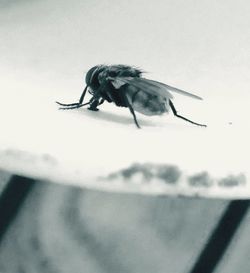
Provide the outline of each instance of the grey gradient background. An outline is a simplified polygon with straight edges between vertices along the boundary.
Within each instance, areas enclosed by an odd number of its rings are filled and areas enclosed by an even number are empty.
[[[63,76],[67,79],[78,81],[90,67],[99,63],[123,63],[136,65],[149,72],[151,77],[178,84],[192,90],[198,90],[203,95],[214,93],[218,96],[224,92],[238,92],[248,91],[249,77],[249,55],[250,37],[249,30],[250,20],[249,16],[250,8],[249,2],[245,0],[233,1],[199,1],[193,0],[169,1],[148,1],[144,0],[128,1],[81,1],[77,0],[69,1],[0,1],[0,32],[1,68],[20,73],[27,69],[27,74],[33,72],[42,78]]]

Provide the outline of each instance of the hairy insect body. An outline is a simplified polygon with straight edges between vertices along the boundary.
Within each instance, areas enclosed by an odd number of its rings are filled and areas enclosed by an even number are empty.
[[[114,102],[118,106],[123,107],[127,107],[127,104],[124,98],[123,94],[127,94],[128,100],[132,106],[134,110],[147,116],[160,115],[168,111],[168,104],[167,99],[158,95],[148,93],[136,87],[124,82],[118,78],[123,78],[129,80],[139,78],[141,77],[141,71],[135,68],[129,66],[115,65],[117,66],[106,67],[99,73],[98,77],[99,83],[107,86],[101,96],[109,102]],[[109,97],[106,96],[107,92]],[[111,81],[111,84],[108,82]]]
[[[98,111],[97,107],[106,101],[110,103],[114,103],[116,106],[129,108],[130,111],[133,116],[136,126],[140,129],[135,113],[138,112],[148,116],[161,115],[169,111],[170,107],[175,116],[183,119],[193,124],[201,126],[207,126],[192,121],[182,116],[178,115],[172,101],[173,97],[171,92],[177,93],[198,99],[202,99],[195,95],[157,81],[147,79],[142,77],[142,71],[132,66],[122,65],[118,65],[98,65],[91,68],[87,73],[85,78],[86,86],[79,100],[77,103],[65,104],[57,102],[60,105],[64,107],[59,109],[72,109],[79,108],[86,105],[89,105],[89,110]],[[91,99],[86,103],[83,103],[87,91],[92,95]]]
[[[118,78],[123,77],[130,78],[128,77],[134,78],[141,77],[142,71],[136,68],[130,66],[122,65],[114,65],[110,66],[100,66],[101,72],[99,72],[99,74],[98,78],[101,84],[104,81],[108,80],[111,78]]]
[[[116,106],[121,107],[127,107],[126,100],[124,98],[124,94],[119,90],[115,89],[113,85],[111,84],[107,84],[106,88],[108,89],[106,91],[105,89],[103,93],[101,93],[102,98],[105,99],[110,103],[114,102]],[[108,90],[108,93],[107,91]]]

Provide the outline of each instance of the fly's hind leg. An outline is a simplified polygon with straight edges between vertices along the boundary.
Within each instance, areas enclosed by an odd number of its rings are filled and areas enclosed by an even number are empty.
[[[206,125],[197,123],[190,120],[182,116],[177,114],[177,111],[174,106],[171,100],[169,100],[169,104],[172,111],[175,116],[191,123],[199,126],[206,127],[208,126]]]

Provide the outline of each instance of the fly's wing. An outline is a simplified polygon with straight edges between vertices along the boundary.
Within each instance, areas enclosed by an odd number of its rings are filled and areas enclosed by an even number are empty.
[[[162,85],[155,84],[154,82],[143,78],[135,77],[113,77],[115,78],[110,78],[112,85],[117,89],[126,84],[128,84],[136,88],[152,95],[153,94],[160,96],[167,99],[172,99],[173,97],[171,93]]]
[[[151,80],[148,81],[150,81],[157,85],[165,87],[166,89],[172,92],[174,92],[187,96],[197,99],[202,100],[202,98],[198,96],[183,90],[179,89],[175,87],[170,86],[163,83]]]
[[[162,96],[163,97],[168,99],[172,99],[173,97],[171,93],[169,92],[173,92],[177,93],[197,99],[202,100],[202,98],[198,96],[185,91],[165,84],[160,82],[143,78],[136,77],[115,77],[110,79],[113,85],[116,89],[119,89],[122,85],[127,84],[131,85],[148,93]]]

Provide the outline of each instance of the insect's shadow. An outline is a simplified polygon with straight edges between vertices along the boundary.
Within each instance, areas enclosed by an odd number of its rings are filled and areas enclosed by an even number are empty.
[[[76,112],[79,114],[84,115],[97,120],[101,120],[110,122],[128,125],[130,125],[134,123],[133,118],[132,116],[125,116],[109,112],[107,112],[103,110],[96,111],[96,112],[88,110],[89,109],[78,109]],[[153,122],[152,121],[143,119],[140,116],[139,121],[140,126],[153,127],[157,126],[158,125]]]

